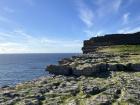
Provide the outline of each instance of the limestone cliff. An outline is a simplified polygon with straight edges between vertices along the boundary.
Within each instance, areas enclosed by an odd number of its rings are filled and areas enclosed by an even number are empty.
[[[95,51],[96,51],[97,48],[101,46],[105,46],[116,45],[140,45],[140,32],[136,32],[138,33],[123,34],[111,34],[103,36],[96,37],[90,38],[92,39],[86,40],[85,39],[84,44],[82,49],[83,53],[91,53]]]

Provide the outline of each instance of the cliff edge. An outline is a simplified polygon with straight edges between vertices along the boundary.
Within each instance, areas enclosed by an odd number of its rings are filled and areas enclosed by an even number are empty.
[[[102,46],[106,46],[117,45],[140,45],[140,32],[136,32],[138,33],[123,34],[110,34],[102,36],[94,37],[88,40],[85,40],[83,44],[83,48],[82,49],[83,53],[91,53],[96,51],[96,49]]]

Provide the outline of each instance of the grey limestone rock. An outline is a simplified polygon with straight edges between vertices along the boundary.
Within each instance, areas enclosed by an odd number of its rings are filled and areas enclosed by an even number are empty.
[[[60,65],[48,65],[47,67],[47,71],[48,71],[53,74],[62,75],[70,75],[71,73],[71,67]]]

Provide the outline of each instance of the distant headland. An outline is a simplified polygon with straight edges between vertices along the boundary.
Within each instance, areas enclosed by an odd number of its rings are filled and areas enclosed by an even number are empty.
[[[50,73],[56,74],[69,75],[74,75],[79,76],[84,75],[88,76],[100,74],[104,71],[107,72],[108,70],[111,71],[116,71],[120,70],[125,71],[140,71],[140,32],[136,32],[138,33],[128,34],[112,34],[103,36],[95,37],[91,38],[90,40],[86,40],[84,41],[84,45],[82,49],[83,50],[83,54],[82,55],[70,58],[66,58],[59,61],[59,65],[49,65],[47,69]]]
[[[96,51],[96,47],[97,48],[101,46],[105,46],[118,45],[140,45],[140,32],[135,32],[137,33],[122,34],[110,34],[102,36],[94,37],[88,40],[86,40],[85,39],[84,44],[82,49],[83,53],[90,53]]]

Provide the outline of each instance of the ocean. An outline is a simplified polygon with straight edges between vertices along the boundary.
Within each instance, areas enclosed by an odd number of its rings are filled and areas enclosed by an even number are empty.
[[[0,54],[0,87],[7,85],[10,86],[17,85],[15,84],[19,83],[35,79],[40,77],[43,76],[49,75],[49,74],[45,69],[48,64],[57,64],[57,61],[61,59],[66,57],[70,57],[74,55],[78,55],[79,54],[69,53],[58,53],[54,54]]]

